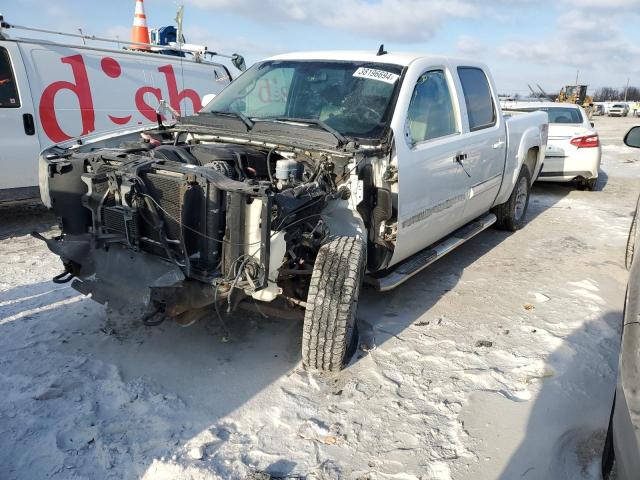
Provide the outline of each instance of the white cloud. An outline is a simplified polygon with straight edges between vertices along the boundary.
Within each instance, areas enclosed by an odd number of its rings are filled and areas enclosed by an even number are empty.
[[[408,43],[416,43],[430,39],[433,35],[448,19],[473,17],[479,14],[481,7],[477,2],[468,0],[383,0],[372,2],[361,0],[279,0],[187,0],[192,4],[201,8],[224,11],[256,20],[264,20],[274,23],[294,22],[311,24],[327,28],[345,31],[381,40],[393,40]]]
[[[112,26],[106,29],[104,36],[111,39],[117,39],[123,41],[129,41],[131,38],[131,32],[132,28],[129,26],[125,26],[119,25],[117,26]]]
[[[619,28],[622,22],[618,18],[620,11],[613,8],[607,13],[590,11],[588,7],[577,8],[558,17],[556,31],[549,36],[530,39],[519,37],[514,39],[499,49],[499,54],[511,57],[542,64],[562,64],[577,67],[595,67],[606,68],[620,64],[625,66],[630,63],[640,55],[640,46],[625,39],[622,35]],[[632,2],[619,0],[612,3],[630,3]]]
[[[605,8],[600,0],[566,0],[566,4],[573,7],[569,10],[565,9],[563,14],[558,17],[556,31],[545,38],[533,38],[521,37],[513,38],[498,50],[499,54],[519,61],[543,65],[551,65],[596,71],[611,75],[621,72],[627,74],[640,73],[640,66],[636,60],[640,55],[640,45],[624,38],[620,27],[629,21],[627,8],[640,5],[639,0],[609,0],[610,8]],[[637,21],[640,17],[631,14]]]
[[[482,57],[489,48],[478,38],[465,35],[462,36],[458,37],[456,44],[456,50],[461,54],[465,56],[472,57],[478,56]]]
[[[232,37],[213,35],[210,30],[195,26],[191,27],[187,26],[184,33],[188,43],[203,45],[207,46],[209,50],[226,54],[238,53],[244,56],[250,65],[254,61],[279,53],[283,53],[291,50],[283,45],[271,43],[259,43],[241,35]]]
[[[610,10],[614,9],[618,10],[622,9],[627,10],[638,10],[640,7],[640,0],[605,0],[607,1],[599,0],[565,0],[565,3],[576,7],[580,9],[603,10]]]

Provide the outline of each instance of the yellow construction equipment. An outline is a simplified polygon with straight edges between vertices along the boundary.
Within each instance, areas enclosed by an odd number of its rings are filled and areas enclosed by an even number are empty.
[[[561,89],[559,94],[555,101],[561,103],[569,103],[581,105],[586,111],[589,118],[591,118],[593,107],[593,98],[587,95],[587,85],[566,85]]]

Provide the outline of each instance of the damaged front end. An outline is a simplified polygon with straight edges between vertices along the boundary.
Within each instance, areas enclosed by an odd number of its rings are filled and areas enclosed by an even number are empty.
[[[366,236],[364,223],[357,212],[359,199],[351,195],[358,189],[358,150],[353,148],[334,152],[240,140],[236,143],[203,133],[203,128],[183,129],[174,131],[158,130],[145,134],[147,141],[125,141],[117,148],[50,149],[41,159],[41,178],[46,184],[43,190],[61,225],[63,235],[46,241],[49,249],[62,259],[66,271],[56,281],[72,281],[73,288],[114,309],[137,308],[147,318],[158,315],[180,318],[211,305],[225,302],[230,310],[247,299],[269,302],[278,299],[288,309],[304,307],[314,259],[320,246],[332,232],[344,228],[354,235]],[[327,210],[343,214],[327,216]]]

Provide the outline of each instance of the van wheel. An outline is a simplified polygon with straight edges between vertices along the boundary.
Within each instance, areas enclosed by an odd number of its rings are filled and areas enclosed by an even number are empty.
[[[331,372],[339,371],[343,368],[348,358],[347,352],[357,339],[356,330],[356,313],[359,294],[365,267],[365,252],[363,240],[355,237],[334,237],[320,248],[314,266],[310,283],[304,320],[302,343],[302,361],[307,369]]]
[[[493,208],[493,213],[497,216],[496,227],[508,231],[516,231],[524,226],[529,201],[530,193],[531,177],[527,167],[523,166],[515,186],[507,202]]]

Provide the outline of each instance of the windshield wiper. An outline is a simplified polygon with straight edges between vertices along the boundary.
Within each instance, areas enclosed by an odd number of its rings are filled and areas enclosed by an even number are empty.
[[[271,121],[277,121],[284,122],[299,123],[311,125],[316,126],[327,132],[332,134],[341,144],[346,144],[350,142],[346,137],[336,130],[325,123],[324,121],[317,119],[296,118],[290,117],[278,117],[276,118],[266,118],[260,120]]]
[[[221,116],[226,116],[233,117],[239,119],[246,125],[249,130],[252,130],[255,124],[255,122],[241,112],[214,111],[209,111],[205,113]]]

